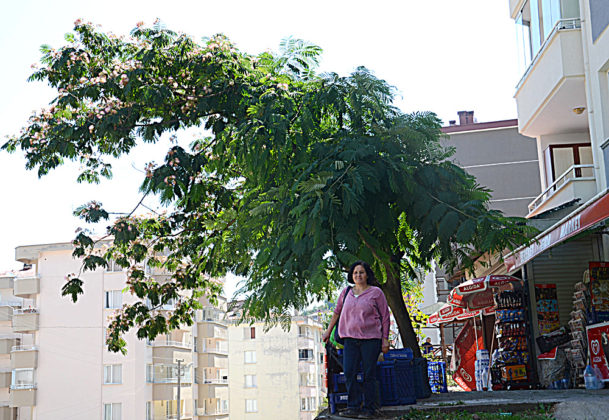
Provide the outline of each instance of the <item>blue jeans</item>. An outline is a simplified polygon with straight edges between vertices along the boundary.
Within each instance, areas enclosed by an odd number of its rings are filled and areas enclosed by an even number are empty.
[[[378,408],[378,384],[376,376],[376,365],[378,357],[381,351],[381,339],[361,339],[345,338],[344,343],[344,347],[343,366],[345,375],[348,398],[348,408],[356,409],[360,409],[362,402],[362,386],[356,379],[361,364],[363,371],[363,409],[366,411],[372,411]]]

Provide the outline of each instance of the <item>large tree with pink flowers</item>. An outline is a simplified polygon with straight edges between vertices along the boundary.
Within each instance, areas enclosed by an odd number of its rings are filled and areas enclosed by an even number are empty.
[[[151,339],[183,323],[191,324],[200,296],[216,297],[221,288],[214,280],[230,271],[246,278],[244,316],[274,323],[287,321],[292,310],[304,308],[314,299],[326,299],[344,279],[345,268],[359,258],[373,264],[399,327],[402,341],[419,355],[417,341],[402,295],[402,285],[431,260],[471,266],[472,251],[499,251],[525,240],[527,231],[519,219],[507,218],[487,207],[489,192],[475,183],[475,179],[449,161],[451,151],[440,146],[440,120],[431,112],[404,114],[393,106],[394,88],[362,67],[348,76],[314,73],[321,49],[300,40],[284,39],[279,53],[246,54],[221,34],[201,43],[157,25],[150,27],[140,25],[125,39],[103,33],[90,24],[77,22],[64,47],[55,50],[44,46],[41,66],[30,78],[47,83],[58,91],[50,107],[32,116],[21,134],[10,139],[2,148],[25,153],[28,169],[36,169],[41,177],[69,160],[82,163],[78,182],[99,182],[113,173],[107,158],[127,155],[138,142],[156,143],[162,135],[179,136],[185,128],[203,125],[209,133],[187,148],[172,144],[162,165],[149,165],[142,179],[142,195],[156,195],[169,209],[164,215],[138,216],[133,213],[112,218],[100,202],[90,201],[75,212],[87,222],[108,221],[112,245],[103,251],[85,230],[74,239],[74,256],[83,259],[83,270],[95,270],[112,260],[128,269],[128,289],[141,300],[120,309],[113,319],[107,345],[111,351],[125,351],[124,333],[135,328],[139,337]],[[68,279],[62,292],[76,300],[83,290],[78,274]],[[144,269],[145,265],[172,273],[170,281],[161,281]],[[177,302],[172,312],[160,310],[170,301]]]

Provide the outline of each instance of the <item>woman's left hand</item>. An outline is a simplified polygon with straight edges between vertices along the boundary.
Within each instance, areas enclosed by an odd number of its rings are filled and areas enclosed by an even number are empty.
[[[386,354],[389,350],[389,343],[388,339],[384,338],[382,340],[382,353]]]

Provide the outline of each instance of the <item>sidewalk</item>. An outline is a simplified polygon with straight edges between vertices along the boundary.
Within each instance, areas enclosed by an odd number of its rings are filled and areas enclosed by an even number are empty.
[[[484,392],[452,392],[444,394],[433,394],[430,398],[418,401],[416,405],[381,407],[385,419],[393,419],[408,413],[410,409],[425,410],[432,410],[437,409],[448,412],[456,411],[479,412],[506,412],[515,413],[536,408],[538,404],[545,404],[554,405],[554,415],[557,420],[586,419],[609,419],[609,389],[595,391],[582,389],[570,389],[568,390],[528,390]],[[315,419],[336,420],[343,419],[341,416],[332,415],[326,410]]]

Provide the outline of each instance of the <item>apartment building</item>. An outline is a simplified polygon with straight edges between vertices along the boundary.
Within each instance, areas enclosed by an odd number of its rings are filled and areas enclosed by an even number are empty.
[[[108,352],[105,347],[106,329],[114,312],[124,304],[133,302],[135,298],[130,293],[123,293],[126,283],[126,273],[113,263],[109,269],[83,273],[84,291],[76,304],[60,295],[66,274],[79,272],[81,262],[72,258],[72,243],[41,244],[16,248],[16,259],[32,267],[28,270],[0,275],[0,419],[23,420],[80,419],[122,420],[133,419],[157,420],[177,418],[179,408],[181,419],[228,419],[228,369],[227,324],[224,318],[226,301],[221,301],[218,309],[206,301],[193,326],[184,326],[167,335],[148,342],[137,339],[134,332],[126,335],[128,353],[124,355]],[[167,273],[151,271],[150,275],[158,281],[167,281],[171,276]],[[172,310],[171,303],[160,310]]]
[[[501,211],[507,216],[515,216],[524,217],[528,215],[528,206],[541,192],[538,155],[535,139],[523,135],[518,132],[518,120],[513,119],[485,122],[477,122],[473,111],[458,111],[458,119],[449,121],[449,125],[442,128],[445,137],[442,141],[443,145],[454,148],[455,153],[451,158],[455,163],[474,176],[480,185],[491,190],[490,208]],[[436,312],[446,300],[451,288],[466,278],[467,272],[448,272],[443,267],[434,265],[431,271],[425,275],[423,295],[424,299],[421,307],[427,315]],[[494,256],[485,255],[480,259],[486,263],[478,275],[495,274],[506,269],[498,255]],[[440,343],[440,330],[435,327],[422,328],[423,335],[431,337],[434,344]],[[457,330],[447,326],[444,330],[444,342],[450,345]]]
[[[256,323],[249,325],[230,323],[228,329],[230,346],[229,361],[229,370],[231,374],[229,385],[231,407],[230,420],[269,419],[290,419],[313,420],[327,391],[323,386],[323,360],[325,349],[321,341],[322,325],[308,317],[297,316],[292,318],[290,330],[286,331],[278,325],[265,332],[264,323]]]
[[[529,203],[527,216],[531,221],[546,220],[550,222],[531,244],[520,248],[505,257],[505,272],[518,273],[528,280],[530,296],[535,296],[535,286],[550,284],[556,286],[560,324],[568,322],[572,304],[573,285],[586,277],[590,261],[609,261],[609,244],[604,226],[609,216],[609,197],[607,193],[609,160],[609,6],[605,0],[508,0],[509,12],[517,27],[522,70],[515,92],[518,114],[518,127],[521,134],[535,139],[538,158],[541,193]],[[537,312],[533,310],[533,332],[538,335]]]

